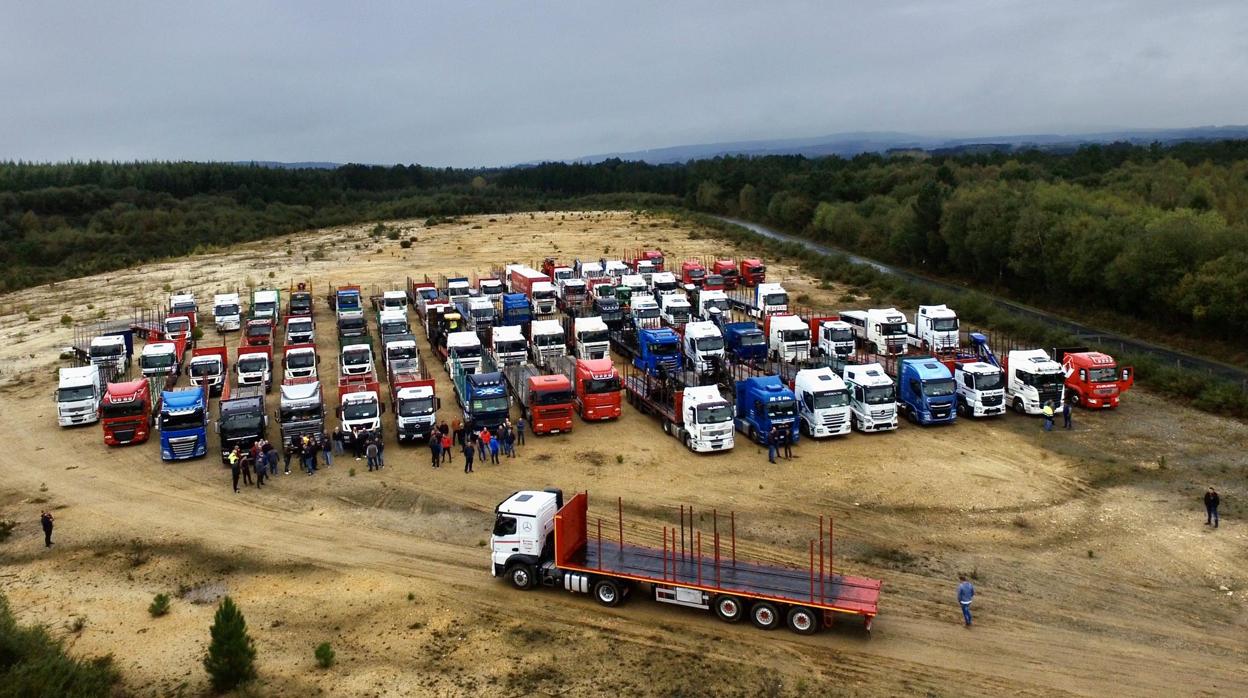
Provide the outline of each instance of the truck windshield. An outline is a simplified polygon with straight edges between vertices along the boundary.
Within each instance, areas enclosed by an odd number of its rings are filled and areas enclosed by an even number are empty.
[[[188,331],[190,327],[190,321],[184,317],[166,319],[166,332],[171,333],[179,333]]]
[[[358,420],[375,418],[378,414],[378,407],[376,403],[372,402],[361,402],[359,403],[350,403],[343,407],[343,418],[346,420]]]
[[[633,310],[634,317],[644,319],[651,319],[659,317],[659,309],[656,307],[635,307]]]
[[[418,290],[419,297],[427,301],[437,299],[438,295],[437,289],[432,287],[423,287]]]
[[[433,398],[429,397],[423,398],[413,398],[400,400],[398,408],[398,414],[402,417],[412,417],[432,414],[434,410],[434,403]]]
[[[315,363],[315,356],[309,352],[304,353],[296,353],[287,357],[287,366],[290,368],[311,368]]]
[[[715,351],[724,349],[724,340],[720,337],[711,336],[694,340],[695,348],[699,351]]]
[[[581,333],[581,339],[582,343],[605,343],[609,341],[608,331],[596,330],[594,331],[586,331]]]
[[[678,344],[674,343],[650,343],[648,347],[651,354],[661,357],[672,356],[676,356],[680,354],[680,348]]]
[[[586,393],[591,394],[600,394],[620,391],[620,382],[617,376],[603,379],[586,379],[583,384]]]
[[[495,341],[495,349],[496,353],[522,353],[526,350],[525,343],[521,340],[512,340],[508,341]]]
[[[781,339],[785,342],[804,342],[809,343],[810,339],[809,330],[805,329],[799,330],[785,330],[781,331]]]
[[[239,306],[236,304],[224,304],[222,305],[218,305],[214,307],[214,317],[225,317],[239,315]]]
[[[1057,373],[1042,374],[1036,377],[1036,386],[1041,389],[1050,389],[1060,387],[1064,385],[1064,375],[1059,372]]]
[[[257,324],[247,326],[247,335],[250,337],[261,337],[271,335],[271,328],[266,324]]]
[[[1117,381],[1117,369],[1112,367],[1107,368],[1102,368],[1090,369],[1088,372],[1088,381],[1094,383],[1109,382],[1113,382]]]
[[[541,391],[534,394],[533,399],[534,405],[549,405],[566,404],[572,402],[574,398],[573,394],[567,390],[555,390],[553,391]]]
[[[338,321],[338,327],[341,332],[356,331],[364,330],[366,325],[366,320],[363,318],[343,318]]]
[[[412,359],[417,357],[417,351],[415,347],[409,346],[401,347],[389,347],[387,350],[387,355],[390,360]]]
[[[975,388],[979,390],[997,390],[1003,388],[1003,377],[1001,373],[983,375],[977,374],[973,376]]]
[[[171,308],[171,312],[176,313],[189,312],[194,314],[197,310],[197,305],[194,303],[174,303]]]
[[[760,276],[764,274],[767,268],[763,265],[759,265],[757,266],[752,266],[748,267],[748,271],[753,275]]]
[[[282,423],[288,423],[318,420],[323,418],[323,412],[322,407],[319,403],[317,404],[302,406],[284,406],[280,407],[280,415]]]
[[[94,358],[107,358],[122,355],[124,345],[94,345],[90,347],[89,352],[90,356]]]
[[[171,367],[174,363],[174,358],[173,354],[151,354],[141,357],[141,367],[145,369],[155,369]]]
[[[493,308],[476,308],[471,310],[472,316],[477,319],[492,319],[494,316],[494,312]]]
[[[309,333],[313,331],[313,323],[310,321],[302,321],[298,322],[292,322],[287,325],[289,333],[304,334]]]
[[[906,323],[902,322],[897,323],[880,323],[880,330],[885,336],[902,335],[907,334],[907,328]]]
[[[712,404],[701,405],[696,408],[696,421],[700,424],[716,424],[728,422],[732,420],[733,415],[731,407],[725,403],[710,403]]]
[[[263,357],[256,357],[252,358],[245,358],[238,361],[238,369],[240,373],[260,373],[266,371],[268,366],[267,360]]]
[[[706,273],[704,269],[700,268],[695,268],[686,270],[686,275],[691,279],[701,279],[705,277]]]
[[[729,310],[729,305],[727,300],[722,298],[715,298],[703,302],[703,306],[708,313],[712,309],[717,309],[726,314]]]
[[[752,346],[764,346],[766,343],[765,339],[761,333],[741,334],[740,341],[741,346],[745,347]]]
[[[480,345],[470,345],[468,346],[460,346],[452,348],[452,353],[458,357],[465,358],[480,357],[482,349]]]
[[[291,298],[290,303],[290,309],[293,311],[300,312],[308,310],[311,308],[311,299],[307,297],[300,297],[296,296]]]
[[[509,407],[506,397],[500,397],[479,398],[471,401],[471,410],[474,414],[483,413],[487,413],[506,412]]]
[[[931,320],[931,326],[932,330],[941,332],[956,331],[959,326],[957,318],[941,318]]]
[[[271,302],[259,302],[253,305],[253,311],[255,315],[269,315],[273,314],[275,308],[275,304]]]
[[[137,399],[126,402],[117,404],[105,403],[101,406],[101,411],[104,417],[109,418],[134,417],[142,415],[144,410],[144,405],[143,401]]]
[[[197,363],[192,363],[190,367],[190,373],[192,377],[217,376],[220,372],[220,365],[215,362],[199,362]]]
[[[162,413],[160,417],[160,423],[162,430],[174,430],[200,427],[204,425],[204,413],[202,409],[197,409],[192,411],[178,414],[172,414]]]
[[[672,323],[677,324],[684,324],[688,322],[690,318],[690,313],[688,309],[683,307],[679,308],[670,308],[668,313]]]
[[[84,386],[59,388],[57,392],[57,400],[60,402],[66,402],[86,400],[93,398],[94,394],[94,387],[90,385]]]
[[[895,386],[891,385],[868,387],[864,389],[866,404],[878,405],[895,402]]]
[[[540,346],[551,346],[563,344],[563,337],[555,334],[542,334],[534,337],[534,343]]]
[[[768,306],[787,306],[787,293],[773,293],[764,296],[763,303]]]
[[[344,364],[350,366],[357,366],[367,364],[370,358],[369,352],[365,351],[348,351],[343,353],[342,358]]]
[[[953,395],[956,391],[956,387],[953,379],[938,379],[923,382],[923,392],[925,396],[932,397],[943,397]]]
[[[849,404],[849,395],[847,390],[836,390],[832,391],[817,392],[812,395],[813,401],[813,410],[825,409],[845,406]]]
[[[410,330],[407,322],[403,321],[389,321],[381,324],[381,334],[385,335],[402,334],[407,334]]]
[[[846,342],[850,342],[854,341],[853,331],[849,329],[837,329],[835,330],[829,330],[827,334],[829,341],[836,343]]]
[[[795,401],[787,398],[767,403],[766,408],[767,415],[772,418],[780,418],[795,415]]]
[[[661,293],[669,291],[677,290],[678,284],[674,281],[655,281],[654,286],[655,290]]]
[[[228,415],[220,420],[220,428],[223,439],[229,439],[244,436],[250,436],[258,434],[262,427],[262,421],[261,416],[245,414]]]
[[[543,300],[548,300],[553,298],[554,294],[553,290],[543,290],[539,291],[532,291],[532,297],[536,299]]]

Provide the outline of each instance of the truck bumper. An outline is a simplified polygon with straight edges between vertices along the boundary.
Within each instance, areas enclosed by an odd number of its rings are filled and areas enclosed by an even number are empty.
[[[85,414],[68,416],[58,416],[58,424],[63,427],[74,426],[95,423],[99,418],[97,413],[89,413]]]
[[[1004,404],[989,407],[985,407],[981,405],[976,405],[972,413],[974,417],[985,417],[1005,414],[1006,408]]]

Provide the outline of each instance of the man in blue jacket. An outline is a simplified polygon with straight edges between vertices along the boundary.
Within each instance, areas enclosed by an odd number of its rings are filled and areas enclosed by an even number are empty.
[[[974,587],[965,575],[959,575],[960,583],[957,589],[957,597],[961,607],[965,625],[969,627],[972,625],[972,615],[970,609],[974,594]]]

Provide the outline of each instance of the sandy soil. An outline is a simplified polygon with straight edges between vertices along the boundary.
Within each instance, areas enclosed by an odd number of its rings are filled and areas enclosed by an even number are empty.
[[[157,305],[171,289],[191,288],[203,304],[226,288],[310,279],[316,286],[321,327],[332,327],[322,293],[336,282],[399,289],[407,275],[481,271],[498,262],[617,255],[643,245],[661,245],[672,259],[723,251],[725,244],[679,224],[621,213],[561,213],[470,218],[428,229],[418,220],[391,223],[418,240],[408,251],[362,227],[319,231],[0,297],[0,440],[0,516],[21,523],[1,549],[4,589],[22,621],[47,624],[81,654],[113,653],[131,691],[141,695],[200,694],[208,687],[201,665],[215,598],[226,592],[240,602],[259,650],[260,693],[278,695],[465,695],[558,694],[691,695],[919,694],[940,695],[1230,695],[1248,693],[1247,552],[1243,521],[1248,427],[1170,405],[1138,388],[1113,415],[1078,413],[1076,432],[1044,434],[1036,421],[1015,416],[930,430],[906,424],[897,432],[798,445],[795,459],[770,467],[761,449],[742,443],[731,453],[696,458],[630,407],[617,423],[576,425],[572,434],[534,440],[513,460],[465,476],[457,467],[429,468],[427,451],[389,446],[386,471],[374,474],[347,458],[315,477],[279,476],[272,486],[233,495],[218,458],[164,465],[155,442],[119,450],[104,447],[98,427],[60,430],[50,401],[58,348],[70,343],[73,331],[58,320],[127,316],[132,305]],[[724,625],[708,614],[636,599],[614,610],[560,591],[517,592],[489,576],[486,544],[493,506],[514,489],[549,486],[590,490],[600,507],[623,496],[630,518],[650,530],[675,520],[678,504],[736,511],[742,551],[801,564],[819,514],[835,516],[837,569],[885,580],[881,612],[871,636],[849,623],[809,638]],[[787,266],[772,264],[772,274],[817,306],[842,307],[847,288],[822,288]],[[977,627],[964,630],[953,596],[959,571],[977,580]],[[1216,533],[1202,526],[1199,495],[1212,482],[1224,492],[1224,525]],[[57,515],[57,546],[45,551],[36,520],[44,506]],[[176,595],[170,615],[153,620],[145,608],[158,591]],[[331,641],[339,663],[327,671],[314,666],[313,647]],[[322,379],[333,375],[334,338],[322,331]],[[436,368],[445,419],[453,418],[453,398],[445,372]]]

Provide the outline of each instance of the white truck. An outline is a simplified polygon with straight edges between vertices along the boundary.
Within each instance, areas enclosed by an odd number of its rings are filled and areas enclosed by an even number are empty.
[[[142,375],[149,378],[164,377],[179,370],[180,358],[177,354],[177,344],[173,342],[153,342],[145,345],[141,351],[139,363]]]
[[[483,278],[478,281],[478,291],[481,297],[488,299],[492,303],[499,304],[504,293],[504,289],[502,281],[496,278],[489,278]]]
[[[898,428],[898,413],[896,401],[896,386],[879,363],[845,366],[843,373],[843,379],[850,392],[850,405],[852,416],[853,427],[864,432],[894,430]]]
[[[342,347],[340,354],[340,375],[347,376],[363,376],[375,374],[375,365],[372,348],[369,344],[350,344]]]
[[[532,363],[537,366],[545,367],[549,358],[568,355],[564,329],[557,320],[535,320],[530,325],[529,347]]]
[[[683,351],[687,366],[697,374],[702,375],[723,366],[725,361],[725,345],[721,330],[715,323],[708,321],[697,321],[686,324],[682,342]]]
[[[494,326],[496,319],[496,309],[492,299],[477,296],[468,299],[466,306],[469,315],[467,319],[474,330],[483,331]]]
[[[520,365],[527,362],[528,344],[519,325],[503,325],[494,328],[491,337],[491,351],[495,363],[499,368]]]
[[[848,356],[854,353],[856,342],[852,325],[840,320],[828,320],[820,323],[817,345],[820,356],[841,357]]]
[[[112,334],[93,337],[88,350],[91,365],[104,368],[107,374],[115,376],[123,376],[129,368],[129,351],[126,344],[126,337],[120,334]]]
[[[378,314],[378,331],[380,336],[384,338],[389,336],[409,334],[410,330],[407,313],[404,311],[392,310],[381,310]]]
[[[471,289],[470,284],[467,278],[454,278],[447,281],[446,294],[449,301],[454,305],[467,299],[471,294]]]
[[[380,400],[379,385],[376,381],[355,384],[339,385],[340,403],[336,412],[345,433],[351,434],[355,428],[381,433],[381,414],[384,408]]]
[[[699,289],[696,294],[697,304],[693,309],[694,314],[700,319],[709,321],[717,313],[726,318],[730,309],[730,304],[725,291],[714,289]]]
[[[685,293],[674,273],[665,271],[652,274],[651,279],[651,287],[655,295],[656,299],[666,295],[679,295],[683,297]]]
[[[387,337],[383,351],[383,362],[388,375],[391,370],[391,366],[397,361],[416,359],[419,365],[419,352],[414,336],[409,334]]]
[[[318,361],[315,345],[301,346],[290,345],[285,348],[283,355],[283,367],[284,379],[290,379],[310,377],[316,377],[318,372],[317,365]]]
[[[840,313],[841,320],[851,325],[855,338],[879,355],[896,355],[904,353],[907,345],[907,323],[905,315],[893,308],[887,309],[869,309],[865,311],[848,310]]]
[[[959,323],[956,312],[943,305],[920,305],[914,323],[907,325],[908,342],[910,346],[925,352],[944,352],[957,350],[960,346]]]
[[[844,381],[828,367],[811,369],[802,369],[795,374],[793,388],[797,400],[800,428],[803,434],[816,438],[821,438],[849,434],[852,427],[852,416],[850,404],[850,392]]]
[[[1005,414],[1006,409],[1004,398],[1004,385],[1003,372],[997,366],[981,361],[971,361],[955,363],[954,377],[957,388],[957,408],[960,415],[968,417],[982,417]]]
[[[717,386],[685,387],[683,394],[682,408],[684,420],[680,427],[687,437],[683,440],[688,448],[695,452],[724,451],[733,449],[735,442],[735,434],[733,424],[733,409],[730,403],[724,399]],[[679,439],[681,434],[672,434]]]
[[[609,328],[599,315],[591,317],[580,317],[572,319],[575,344],[575,357],[581,359],[597,359],[608,358],[610,351]]]
[[[620,260],[608,260],[605,265],[604,272],[607,276],[613,277],[618,279],[631,272],[627,264]]]
[[[254,291],[252,295],[252,304],[251,311],[252,317],[256,319],[263,318],[273,318],[275,323],[280,319],[280,303],[279,292],[275,290],[267,289]]]
[[[315,326],[313,318],[309,316],[289,316],[286,320],[286,328],[285,345],[296,344],[315,343]]]
[[[1008,352],[1003,368],[1006,374],[1005,399],[1017,413],[1035,415],[1042,414],[1044,405],[1049,402],[1055,410],[1059,410],[1064,397],[1065,377],[1062,366],[1041,349],[1029,350],[1017,350]]]
[[[567,278],[556,281],[557,287],[557,296],[560,302],[566,307],[570,305],[576,305],[585,301],[588,296],[588,288],[585,280],[578,278]]]
[[[382,299],[381,310],[399,311],[405,313],[407,312],[407,296],[405,292],[400,290],[389,290],[383,292]]]
[[[620,285],[630,289],[631,298],[635,301],[641,295],[648,293],[648,287],[645,278],[639,274],[625,274],[620,277]]]
[[[239,294],[235,293],[214,294],[213,316],[216,328],[220,332],[240,330],[241,326],[241,302]]]
[[[193,293],[189,293],[172,294],[169,299],[169,314],[182,313],[187,313],[196,314],[199,310]]]
[[[556,311],[556,304],[557,298],[554,284],[546,281],[538,281],[531,284],[530,304],[534,318],[553,315]]]
[[[447,357],[446,370],[450,373],[451,363],[457,358],[465,372],[471,374],[475,373],[480,369],[483,346],[478,335],[471,331],[452,332],[447,337]]]
[[[54,397],[57,411],[58,424],[63,427],[94,423],[99,420],[99,410],[104,390],[104,384],[101,367],[93,365],[59,369],[58,378],[58,387]]]
[[[766,316],[766,322],[770,357],[774,360],[789,363],[793,363],[809,358],[811,346],[809,325],[801,317],[786,314]]]
[[[653,329],[660,327],[662,323],[660,308],[656,300],[646,295],[639,296],[635,295],[631,299],[631,315],[634,323],[638,328]]]
[[[659,294],[661,323],[669,327],[678,328],[688,323],[692,316],[692,307],[684,293]]]

